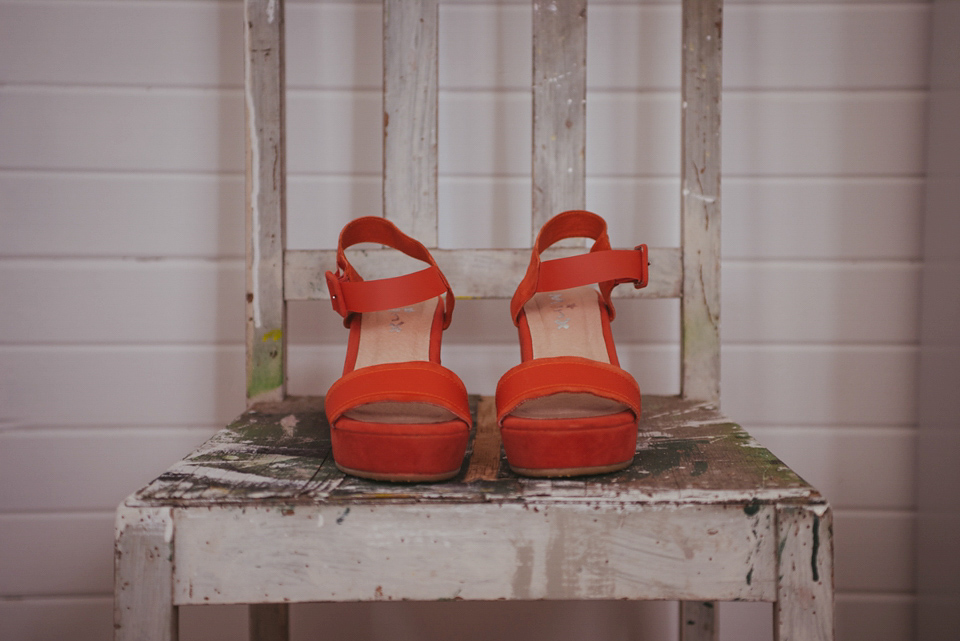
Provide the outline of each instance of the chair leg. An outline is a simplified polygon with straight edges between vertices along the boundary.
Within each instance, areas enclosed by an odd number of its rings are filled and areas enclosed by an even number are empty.
[[[774,635],[775,641],[834,641],[834,597],[832,516],[828,505],[813,506],[778,506],[778,572],[777,599],[774,610],[775,625]]]
[[[115,641],[178,641],[178,610],[173,604],[173,529],[172,510],[168,508],[129,508],[122,505],[117,512],[115,548],[115,562],[114,635]]]
[[[289,604],[282,603],[280,604],[250,604],[249,609],[249,633],[250,641],[289,641]]]
[[[693,601],[681,601],[679,610],[680,620],[680,641],[717,641],[719,637],[717,621],[718,609],[715,602]]]

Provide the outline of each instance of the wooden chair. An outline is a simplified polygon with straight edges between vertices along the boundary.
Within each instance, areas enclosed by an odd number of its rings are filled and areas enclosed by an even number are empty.
[[[190,604],[250,603],[253,638],[286,639],[289,602],[399,600],[593,599],[680,600],[682,639],[716,639],[716,600],[774,601],[776,639],[833,639],[832,521],[829,506],[820,495],[719,411],[719,324],[721,0],[683,0],[682,248],[651,249],[650,287],[619,294],[682,299],[682,393],[675,397],[645,396],[637,463],[621,473],[571,480],[536,480],[515,477],[503,462],[491,398],[473,398],[477,426],[468,458],[459,477],[444,484],[390,485],[346,477],[333,466],[322,398],[286,396],[286,300],[326,299],[324,271],[333,265],[333,251],[285,251],[284,8],[282,0],[246,0],[248,301],[247,346],[248,412],[118,508],[116,543],[116,639],[168,641],[177,637],[177,607]],[[384,8],[385,81],[384,214],[426,245],[437,247],[437,0],[386,0]],[[555,212],[584,207],[586,1],[534,3],[533,234]],[[528,261],[528,250],[437,250],[433,252],[460,297],[509,298]],[[360,252],[352,262],[392,272],[379,250]],[[480,266],[483,280],[469,277]]]

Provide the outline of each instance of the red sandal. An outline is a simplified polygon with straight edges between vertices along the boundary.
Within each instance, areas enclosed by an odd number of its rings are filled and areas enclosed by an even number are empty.
[[[337,256],[337,273],[325,273],[334,310],[341,314],[350,331],[343,376],[332,385],[325,399],[325,411],[330,424],[334,460],[340,469],[352,475],[377,480],[415,482],[444,480],[455,476],[461,468],[472,422],[465,387],[456,374],[440,365],[441,332],[449,326],[454,306],[453,292],[427,249],[384,218],[364,217],[349,222],[340,233]],[[398,277],[364,281],[347,260],[343,250],[362,241],[386,245],[429,264],[426,269]]]
[[[506,372],[498,383],[496,394],[497,414],[506,455],[511,468],[519,474],[541,477],[561,477],[612,472],[629,466],[634,459],[641,406],[640,388],[634,378],[619,365],[609,324],[616,314],[609,294],[616,285],[629,282],[640,288],[647,284],[648,264],[645,244],[631,250],[611,250],[604,219],[587,211],[568,211],[555,216],[543,226],[535,242],[528,270],[512,299],[511,312],[519,333],[522,363]],[[596,240],[589,253],[541,262],[539,254],[560,239],[582,236]],[[599,283],[599,292],[589,285]]]

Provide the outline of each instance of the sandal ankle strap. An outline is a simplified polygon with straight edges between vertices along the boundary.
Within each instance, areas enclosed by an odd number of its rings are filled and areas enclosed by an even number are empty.
[[[327,271],[325,275],[333,309],[345,319],[345,325],[349,325],[353,314],[387,310],[414,304],[445,294],[444,319],[443,329],[447,328],[451,322],[455,301],[452,289],[427,248],[419,242],[403,233],[391,222],[384,218],[370,216],[356,219],[347,224],[341,232],[338,244],[336,273]],[[365,281],[347,260],[344,250],[351,246],[365,242],[378,243],[398,250],[411,257],[429,263],[429,268],[401,276]]]
[[[639,245],[631,250],[611,250],[605,219],[588,211],[572,210],[557,215],[545,223],[538,235],[531,253],[531,259],[525,276],[519,285],[511,302],[511,311],[515,325],[519,325],[521,314],[524,306],[536,293],[554,291],[598,283],[603,301],[612,320],[615,316],[615,310],[611,298],[612,289],[619,284],[632,283],[638,289],[648,285],[648,253],[646,244]],[[595,241],[588,253],[545,261],[541,261],[540,254],[557,241],[572,237],[587,237]]]

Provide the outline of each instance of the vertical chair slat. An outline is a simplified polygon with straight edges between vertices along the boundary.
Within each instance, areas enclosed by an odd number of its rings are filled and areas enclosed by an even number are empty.
[[[532,233],[534,238],[543,223],[560,211],[585,208],[586,68],[586,0],[555,1],[535,0],[533,10],[533,179]]]
[[[684,272],[681,308],[682,326],[682,393],[684,397],[719,402],[720,357],[719,326],[720,316],[720,148],[722,0],[684,0],[682,11],[682,165],[681,174],[682,244]]]
[[[438,0],[385,0],[383,5],[384,19],[383,65],[384,69],[384,122],[383,187],[384,215],[428,247],[437,247],[437,156]]]
[[[282,0],[246,0],[245,5],[246,198],[247,222],[247,403],[281,400],[285,394],[286,311],[283,293],[283,253],[285,245],[285,184],[286,180],[285,133],[284,21]]]

